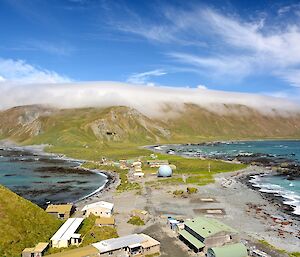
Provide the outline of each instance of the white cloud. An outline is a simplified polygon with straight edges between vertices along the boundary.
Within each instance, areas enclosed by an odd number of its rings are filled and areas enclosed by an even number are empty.
[[[212,75],[206,71],[212,71],[216,77],[216,75],[222,77],[225,75],[229,75],[233,78],[242,78],[248,75],[252,72],[253,67],[252,66],[252,58],[248,57],[243,57],[237,58],[234,56],[229,56],[203,57],[200,56],[178,52],[167,54],[175,60],[192,66],[198,68],[198,73],[205,75]]]
[[[254,108],[260,112],[266,114],[272,114],[274,108],[283,114],[287,114],[296,111],[300,111],[300,106],[284,99],[275,98],[253,94],[237,93],[208,90],[200,90],[196,88],[182,88],[133,85],[115,82],[91,82],[85,83],[29,84],[26,87],[20,84],[0,83],[0,108],[2,109],[20,105],[41,104],[49,104],[56,107],[66,108],[124,106],[132,107],[149,116],[157,116],[164,114],[160,109],[166,104],[171,104],[172,108],[171,111],[175,113],[183,108],[185,103],[192,103],[216,112],[222,112],[226,115],[226,110],[223,109],[223,104],[239,104]]]
[[[151,77],[155,77],[162,76],[167,74],[167,72],[161,69],[155,69],[157,70],[153,70],[145,72],[139,73],[135,73],[129,76],[127,80],[128,83],[137,84],[141,84],[139,85],[145,84],[153,87],[154,83],[150,81]]]
[[[2,59],[0,57],[0,77],[7,81],[11,81],[23,83],[54,83],[69,82],[71,81],[68,77],[60,75],[56,72],[45,69],[40,68],[29,64],[24,60]]]
[[[251,75],[255,75],[259,73],[272,75],[278,78],[286,81],[292,85],[300,85],[297,79],[292,76],[290,71],[300,66],[300,24],[294,19],[285,19],[277,23],[268,23],[268,16],[260,17],[251,20],[234,14],[225,14],[202,6],[187,10],[171,8],[162,8],[161,18],[163,22],[157,23],[152,23],[135,14],[130,14],[129,22],[123,21],[120,26],[115,26],[120,30],[138,35],[154,42],[180,44],[198,46],[202,48],[206,45],[205,51],[192,51],[187,48],[181,48],[181,51],[168,53],[175,61],[186,64],[189,67],[197,68],[201,75],[205,71],[208,76],[219,76],[221,80],[226,79],[242,79]],[[296,8],[288,6],[277,10],[282,15]]]
[[[197,85],[196,87],[199,89],[208,89],[207,86],[203,85]]]

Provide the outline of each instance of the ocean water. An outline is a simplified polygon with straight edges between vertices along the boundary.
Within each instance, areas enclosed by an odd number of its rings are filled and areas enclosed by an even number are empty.
[[[291,159],[300,162],[300,141],[297,140],[293,141],[251,141],[229,142],[225,142],[212,145],[189,145],[161,146],[163,150],[173,149],[176,153],[180,154],[189,155],[193,155],[196,153],[200,156],[210,156],[215,157],[230,156],[234,157],[240,154],[256,153],[273,155],[274,157]]]
[[[68,161],[52,156],[38,156],[29,152],[16,151],[11,149],[6,151],[2,149],[0,152],[0,183],[25,198],[41,206],[45,206],[47,202],[56,203],[64,203],[76,201],[89,195],[103,187],[107,181],[107,177],[101,173],[95,173],[81,170],[81,171],[66,172],[64,169],[77,167],[79,163],[73,160]]]
[[[264,154],[276,159],[276,158],[284,160],[285,159],[293,160],[295,163],[300,164],[300,141],[297,140],[293,141],[258,141],[236,142],[225,142],[212,145],[179,145],[159,146],[157,150],[162,150],[174,154],[179,154],[189,156],[218,157],[220,158],[225,157],[233,157],[243,154],[245,155],[250,154]],[[258,187],[261,192],[269,193],[280,196],[284,199],[282,203],[292,206],[294,210],[293,213],[300,216],[300,178],[293,180],[289,180],[284,176],[276,176],[272,175],[260,176],[257,175],[252,177],[250,181],[254,186]]]

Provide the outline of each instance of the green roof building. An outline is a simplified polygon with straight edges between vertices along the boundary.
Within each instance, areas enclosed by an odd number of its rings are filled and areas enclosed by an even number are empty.
[[[179,238],[192,249],[196,252],[202,252],[202,251],[206,252],[208,248],[217,247],[222,246],[228,244],[233,244],[238,243],[240,239],[237,231],[216,219],[208,218],[201,216],[185,222],[184,225],[184,229],[179,231]]]
[[[236,243],[238,244],[227,245],[219,247],[208,248],[207,257],[247,257],[248,255],[247,248],[241,243]]]

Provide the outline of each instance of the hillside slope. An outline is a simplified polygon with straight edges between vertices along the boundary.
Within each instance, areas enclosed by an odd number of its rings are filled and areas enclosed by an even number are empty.
[[[13,257],[17,256],[19,257],[23,249],[27,247],[32,247],[39,242],[48,241],[49,239],[55,232],[62,223],[34,204],[24,199],[0,185],[0,256],[7,257]]]
[[[77,109],[53,109],[40,106],[32,106],[16,107],[0,113],[0,137],[7,138],[26,143],[46,143],[54,145],[68,145],[81,146],[96,142],[101,145],[118,143],[141,144],[167,142],[195,142],[210,139],[241,139],[264,138],[300,138],[300,114],[283,115],[274,111],[268,115],[242,105],[224,105],[225,112],[213,112],[194,104],[186,104],[184,108],[171,115],[162,115],[160,119],[148,117],[134,109],[127,107],[93,108]]]

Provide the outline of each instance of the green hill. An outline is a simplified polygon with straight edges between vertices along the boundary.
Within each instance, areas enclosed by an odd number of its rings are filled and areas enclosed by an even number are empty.
[[[283,115],[275,110],[268,115],[259,112],[243,105],[224,105],[222,112],[214,112],[193,104],[185,104],[184,108],[170,112],[166,109],[159,116],[149,117],[132,108],[119,106],[106,108],[58,109],[41,106],[24,106],[12,108],[8,110],[0,112],[0,138],[9,138],[23,144],[50,144],[52,152],[62,153],[77,158],[95,160],[103,156],[115,158],[133,157],[147,152],[136,148],[141,145],[163,143],[176,143],[199,142],[213,140],[255,139],[294,138],[300,138],[300,113],[295,113],[288,115]]]
[[[0,185],[0,256],[7,257],[13,257],[17,256],[19,257],[23,249],[27,247],[34,247],[39,242],[48,241],[49,239],[61,225],[60,221],[56,219],[34,204],[22,198],[4,187]]]
[[[161,143],[177,143],[198,142],[212,140],[256,139],[293,138],[300,138],[300,114],[281,115],[276,109],[268,115],[259,112],[243,105],[223,105],[223,112],[214,112],[193,104],[186,104],[184,108],[172,110],[172,114],[167,110],[162,110],[159,116],[149,117],[129,107],[91,108],[77,109],[56,109],[39,106],[21,106],[0,112],[0,138],[8,138],[24,144],[48,144],[52,146],[51,151],[83,159],[97,159],[102,155],[114,157],[128,157],[137,155],[137,146]],[[145,150],[138,149],[142,155]]]

